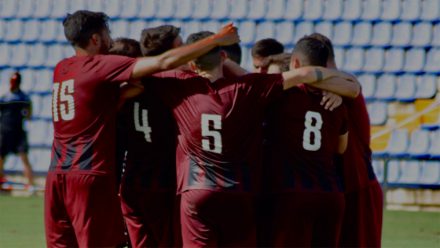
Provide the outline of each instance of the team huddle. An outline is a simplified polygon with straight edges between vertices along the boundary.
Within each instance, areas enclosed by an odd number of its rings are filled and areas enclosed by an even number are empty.
[[[261,73],[250,73],[240,67],[239,38],[236,27],[229,23],[216,33],[204,31],[189,35],[184,46],[177,27],[167,25],[143,30],[140,41],[123,38],[111,41],[107,15],[99,12],[77,11],[63,20],[65,36],[74,48],[76,55],[58,62],[54,72],[52,104],[54,131],[51,163],[46,182],[45,205],[46,238],[48,247],[115,247],[128,245],[136,247],[380,247],[382,220],[382,192],[371,167],[369,121],[359,84],[355,77],[336,69],[332,44],[325,36],[314,34],[299,39],[291,54],[285,54],[260,42],[254,50],[255,66]]]

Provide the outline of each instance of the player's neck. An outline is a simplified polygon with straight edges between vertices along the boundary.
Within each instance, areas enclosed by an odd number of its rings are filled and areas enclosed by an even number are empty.
[[[220,67],[217,67],[212,70],[201,71],[197,71],[198,75],[199,75],[202,77],[204,77],[210,80],[210,82],[214,82],[219,79],[224,77],[223,74],[223,70],[222,66],[218,66]]]
[[[90,56],[99,54],[99,52],[98,52],[94,49],[85,49],[77,47],[75,47],[75,55],[78,56]]]

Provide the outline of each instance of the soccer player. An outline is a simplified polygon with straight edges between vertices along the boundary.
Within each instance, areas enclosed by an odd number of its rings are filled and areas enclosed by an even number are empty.
[[[268,117],[269,136],[270,162],[267,167],[270,192],[274,194],[273,221],[269,228],[272,230],[269,246],[286,247],[336,247],[342,222],[344,206],[344,200],[342,184],[337,172],[337,167],[333,161],[335,156],[344,152],[346,148],[348,136],[347,129],[347,114],[343,105],[332,111],[325,110],[321,105],[322,91],[305,84],[303,87],[296,87],[286,91],[273,107]],[[326,66],[328,54],[328,49],[321,41],[306,36],[298,41],[292,53],[291,68],[300,68],[304,66]]]
[[[268,68],[267,73],[273,74],[274,73],[281,73],[289,70],[291,57],[291,54],[287,53],[280,53],[282,54],[273,55],[269,56],[268,59],[267,63],[270,65],[266,68]]]
[[[113,55],[107,55],[111,41],[107,22],[108,18],[104,13],[81,10],[67,16],[63,22],[65,36],[75,49],[75,56],[59,61],[54,72],[53,95],[52,105],[54,128],[54,138],[51,163],[46,181],[45,202],[45,221],[47,245],[51,247],[89,247],[116,246],[123,242],[123,223],[119,200],[117,195],[115,169],[115,118],[118,101],[119,88],[122,83],[139,79],[156,72],[173,68],[205,53],[215,47],[236,43],[239,39],[235,28],[230,24],[225,26],[214,36],[194,44],[170,51],[162,55],[137,59]]]
[[[346,204],[340,242],[340,247],[380,247],[381,243],[383,208],[383,195],[381,187],[374,173],[371,162],[370,135],[370,126],[368,113],[363,95],[359,94],[355,99],[344,99],[350,119],[348,128],[349,132],[348,146],[343,158],[343,175],[345,190],[345,200]],[[327,64],[328,68],[337,68],[335,61],[333,46],[330,40],[326,37],[320,34],[315,33],[310,36],[321,40],[328,46],[330,53],[329,59]]]
[[[16,72],[12,74],[10,81],[10,91],[4,95],[0,96],[0,185],[6,181],[3,170],[6,156],[11,153],[18,153],[18,154],[22,161],[24,166],[24,174],[27,179],[27,186],[30,191],[34,190],[34,186],[32,168],[27,155],[28,151],[27,133],[23,128],[23,123],[25,119],[30,119],[31,115],[31,102],[29,97],[20,89],[21,81],[21,77],[20,73]]]
[[[264,59],[271,55],[273,55],[280,54],[284,52],[284,47],[281,43],[276,40],[271,38],[266,38],[268,39],[263,39],[256,42],[254,45],[251,50],[252,59],[254,67],[254,72],[265,73],[267,72],[267,67],[264,62]]]
[[[239,43],[238,43],[227,46],[224,46],[220,48],[225,52],[225,55],[234,62],[239,65],[241,64],[242,56],[242,51]]]
[[[184,247],[200,247],[213,246],[217,247],[232,246],[256,246],[253,198],[255,187],[255,171],[260,167],[261,125],[267,104],[284,90],[290,88],[301,82],[310,83],[327,79],[341,81],[346,75],[336,71],[310,67],[278,74],[251,74],[234,78],[223,78],[223,60],[225,56],[221,49],[215,48],[190,63],[193,70],[203,77],[189,77],[184,80],[160,78],[158,82],[150,79],[166,103],[172,108],[179,129],[177,157],[177,191],[181,196],[181,218],[183,243]],[[188,44],[212,36],[211,32],[200,32],[189,36]],[[347,81],[348,89],[352,83]]]

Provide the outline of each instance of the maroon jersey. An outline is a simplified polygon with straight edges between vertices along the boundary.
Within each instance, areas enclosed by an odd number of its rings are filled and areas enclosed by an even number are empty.
[[[373,170],[371,162],[370,135],[370,124],[367,109],[363,95],[361,94],[353,100],[349,99],[345,101],[348,114],[350,117],[350,122],[348,126],[349,133],[348,146],[343,158],[344,163],[343,168],[345,190],[348,192],[361,189],[369,185],[369,183],[376,180],[376,177]]]
[[[216,191],[239,191],[244,192],[252,190],[253,168],[258,167],[261,143],[261,125],[267,103],[282,92],[283,88],[282,84],[283,80],[281,75],[274,75],[250,74],[242,77],[232,78],[222,78],[212,83],[208,80],[200,77],[188,78],[184,80],[168,79],[160,79],[155,84],[163,99],[173,110],[173,114],[177,122],[179,133],[178,139],[179,147],[177,151],[177,187],[179,193],[190,189],[204,189]]]
[[[276,103],[268,117],[269,137],[269,163],[265,169],[269,174],[270,187],[274,192],[289,191],[342,192],[342,183],[333,160],[337,152],[339,136],[347,131],[346,123],[347,119],[345,106],[341,106],[332,112],[324,109],[320,104],[322,97],[321,92],[312,92],[306,87],[295,87],[284,93],[281,99]]]
[[[54,140],[52,150],[52,158],[49,170],[59,173],[102,174],[114,173],[115,167],[115,120],[120,84],[129,80],[136,60],[128,57],[109,55],[97,55],[93,56],[77,56],[65,59],[58,63],[54,72],[53,95],[52,108],[54,128]]]

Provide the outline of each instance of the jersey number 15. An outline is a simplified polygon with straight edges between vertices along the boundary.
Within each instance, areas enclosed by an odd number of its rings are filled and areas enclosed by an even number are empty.
[[[74,119],[75,115],[75,107],[73,93],[74,95],[74,80],[70,79],[62,82],[53,84],[52,101],[52,110],[54,123],[55,122],[59,121],[60,116],[62,120],[67,121]]]

